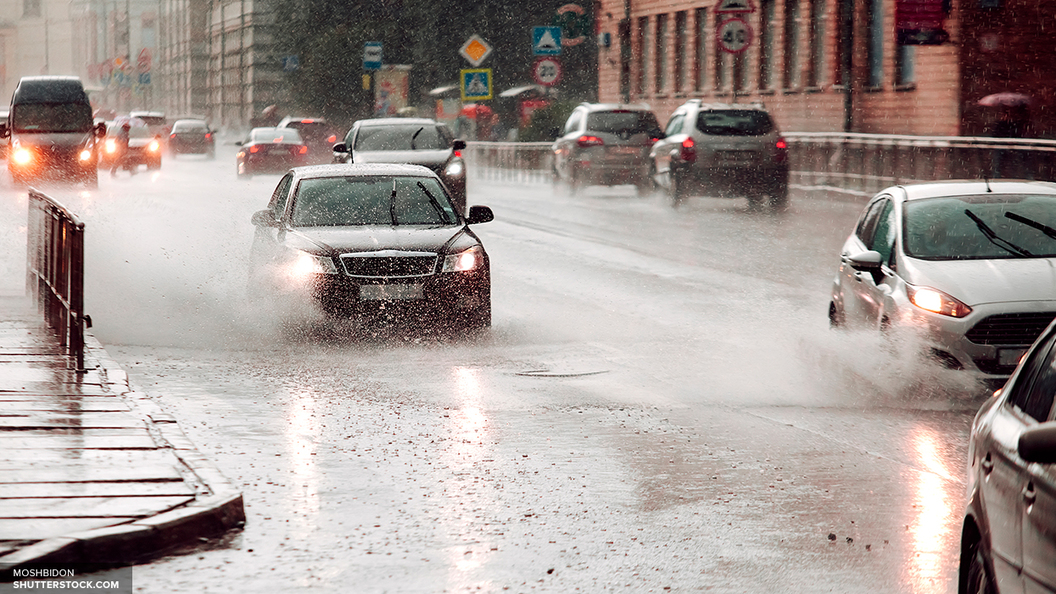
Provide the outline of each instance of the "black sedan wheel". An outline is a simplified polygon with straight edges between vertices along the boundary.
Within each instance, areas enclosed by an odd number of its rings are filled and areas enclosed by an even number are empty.
[[[963,587],[959,590],[964,594],[998,594],[988,567],[986,559],[981,549],[981,545],[977,543],[972,549],[971,555],[968,559],[969,565],[967,569],[963,574],[964,582]]]

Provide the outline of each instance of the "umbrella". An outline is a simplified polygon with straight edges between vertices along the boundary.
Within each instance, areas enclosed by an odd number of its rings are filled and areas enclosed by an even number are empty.
[[[977,102],[979,106],[992,107],[1025,107],[1030,105],[1031,101],[1030,97],[1024,94],[1011,92],[1002,92],[985,96]]]
[[[469,118],[474,119],[478,117],[478,115],[483,118],[489,117],[493,114],[493,110],[486,105],[471,103],[463,106],[460,114]]]

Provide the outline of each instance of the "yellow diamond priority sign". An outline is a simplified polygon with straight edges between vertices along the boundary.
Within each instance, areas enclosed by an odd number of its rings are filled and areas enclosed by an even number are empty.
[[[478,66],[489,56],[492,51],[492,47],[481,37],[473,34],[460,49],[460,54],[474,66]]]

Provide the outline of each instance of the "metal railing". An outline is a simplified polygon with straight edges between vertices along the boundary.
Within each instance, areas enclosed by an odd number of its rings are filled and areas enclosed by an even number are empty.
[[[28,205],[27,246],[27,291],[44,315],[49,328],[56,331],[65,354],[75,360],[77,371],[84,371],[84,331],[86,326],[90,327],[90,319],[83,314],[84,296],[84,224],[55,200],[34,189],[30,189]]]
[[[945,179],[1019,178],[1051,181],[1056,180],[1056,140],[1008,139],[973,137],[936,137],[835,133],[787,133],[785,138],[789,145],[791,166],[790,181],[796,186],[834,190],[853,195],[870,195],[890,185]],[[468,143],[465,153],[470,175],[479,180],[520,183],[550,182],[552,165],[551,142],[474,142]]]

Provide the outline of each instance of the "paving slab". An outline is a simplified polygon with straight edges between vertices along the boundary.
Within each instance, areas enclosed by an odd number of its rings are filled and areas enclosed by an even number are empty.
[[[77,369],[27,297],[0,294],[0,582],[12,580],[13,570],[36,562],[132,564],[186,543],[243,525],[245,518],[241,494],[184,435],[175,419],[142,394],[131,391],[126,374],[91,334],[86,334],[85,371]]]

